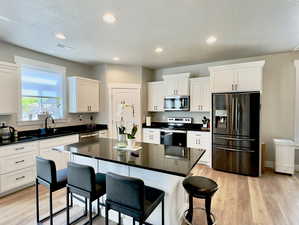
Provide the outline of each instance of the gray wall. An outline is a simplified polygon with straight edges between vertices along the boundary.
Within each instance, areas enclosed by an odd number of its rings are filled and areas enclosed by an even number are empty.
[[[67,76],[82,76],[92,78],[94,78],[94,71],[92,66],[78,63],[66,60],[51,56],[40,53],[27,49],[13,45],[0,41],[0,61],[6,62],[15,63],[14,58],[15,56],[19,56],[28,58],[65,67]],[[28,125],[24,126],[24,125],[17,124],[17,115],[13,115],[9,116],[0,116],[0,121],[4,121],[16,127],[17,129],[22,130],[40,128],[42,125]],[[79,122],[79,115],[67,114],[67,120],[62,123],[58,123],[57,126],[80,124],[88,122],[90,114],[88,115],[83,115],[83,120]]]
[[[262,116],[261,120],[262,136],[262,142],[266,142],[268,149],[268,160],[271,161],[274,159],[273,143],[272,142],[273,138],[285,138],[294,139],[294,130],[295,122],[294,118],[295,112],[295,71],[294,60],[299,58],[299,52],[292,52],[288,53],[276,54],[259,57],[255,57],[233,60],[185,66],[161,69],[155,71],[155,80],[162,80],[162,75],[183,72],[190,72],[199,75],[209,75],[208,67],[212,66],[260,60],[265,60],[266,62],[264,67],[263,82],[262,107]],[[297,152],[296,159],[297,164],[299,164],[299,155]]]
[[[101,123],[108,124],[108,113],[109,106],[108,85],[111,83],[120,83],[141,84],[142,86],[142,107],[141,114],[144,118],[147,102],[146,104],[147,99],[146,82],[151,81],[154,76],[154,71],[140,66],[119,65],[115,64],[101,64],[94,67],[94,73],[97,79],[101,81],[100,102],[100,112],[97,117],[97,122]]]

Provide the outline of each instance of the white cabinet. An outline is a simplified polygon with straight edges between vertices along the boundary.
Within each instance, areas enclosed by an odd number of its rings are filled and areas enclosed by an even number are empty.
[[[99,138],[108,138],[108,130],[100,130],[99,133]]]
[[[31,142],[27,143],[11,145],[0,147],[0,196],[17,189],[22,187],[30,185],[34,182],[35,174],[35,158],[38,154],[38,142]]]
[[[54,147],[76,143],[80,140],[79,139],[78,135],[71,135],[69,136],[54,138],[49,139],[40,141],[40,156],[44,158],[52,160],[55,162],[57,171],[58,170],[63,169],[67,167],[67,164],[70,159],[70,155],[68,152],[64,152],[56,150],[53,150]]]
[[[187,134],[187,147],[190,148],[204,149],[206,151],[202,157],[199,162],[211,166],[212,158],[211,139],[211,133],[209,132],[192,131],[188,131]]]
[[[156,144],[160,144],[160,129],[147,128],[143,128],[143,142],[146,143]]]
[[[164,104],[165,90],[165,86],[164,82],[149,82],[148,85],[148,111],[155,112],[159,112],[164,111]]]
[[[166,96],[189,96],[189,81],[190,73],[180,73],[182,74],[164,75],[163,78],[165,82],[166,92]]]
[[[280,139],[274,139],[275,153],[275,171],[278,172],[290,174],[294,174],[295,168],[295,145],[293,141],[292,140]]]
[[[19,89],[19,79],[18,77],[19,67],[15,64],[0,62],[0,104],[1,102],[0,110],[0,114],[4,115],[17,113],[17,109]]]
[[[211,85],[213,93],[222,92],[232,92],[255,91],[262,91],[262,80],[263,68],[265,61],[259,61],[255,62],[237,64],[221,66],[211,67],[209,68],[211,75]]]
[[[210,77],[199,77],[201,78],[196,78],[190,79],[190,111],[193,112],[209,112],[211,109],[211,100],[210,81]]]
[[[72,113],[80,113],[95,112],[99,112],[100,92],[100,84],[98,80],[95,80],[78,77],[70,77],[68,78],[69,84],[69,112]]]

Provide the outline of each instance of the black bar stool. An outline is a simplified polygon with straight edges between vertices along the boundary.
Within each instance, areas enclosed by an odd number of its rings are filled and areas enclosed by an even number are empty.
[[[162,225],[164,225],[164,198],[165,194],[164,191],[150,187],[144,185],[144,182],[140,179],[130,177],[122,176],[115,174],[111,173],[107,173],[106,178],[106,188],[107,190],[105,218],[106,220],[106,225],[108,225],[109,217],[109,210],[111,209],[119,212],[129,216],[133,218],[133,224],[135,225],[135,221],[137,221],[141,224],[149,224],[145,222],[145,221],[159,204],[162,203]]]
[[[89,199],[89,221],[84,224],[92,224],[93,219],[94,219],[100,215],[100,205],[105,206],[104,204],[100,204],[99,198],[106,194],[106,175],[101,173],[95,173],[93,167],[79,164],[72,162],[68,162],[68,170],[67,193],[67,202],[69,199],[69,193],[76,194],[85,197],[85,213],[74,221],[70,223],[69,212],[69,208],[67,205],[67,225],[76,223],[87,215],[87,199]],[[98,213],[92,218],[92,202],[97,199],[97,207]]]
[[[183,182],[183,185],[185,189],[189,195],[189,208],[186,212],[188,213],[186,214],[185,219],[190,223],[188,224],[192,224],[193,214],[193,197],[203,199],[205,200],[205,208],[208,225],[212,225],[215,224],[215,218],[213,214],[211,212],[211,205],[212,197],[218,189],[218,186],[216,182],[208,178],[203,177],[199,176],[191,176],[186,178]]]
[[[56,171],[56,166],[54,162],[55,161],[45,159],[40,157],[36,157],[36,167],[37,171],[36,182],[36,214],[37,224],[39,224],[46,221],[46,220],[50,219],[50,224],[53,225],[53,216],[54,216],[66,210],[66,208],[64,208],[54,213],[53,212],[53,206],[52,193],[65,187],[66,187],[67,181],[67,169],[60,170]],[[49,195],[50,213],[46,218],[40,220],[39,215],[39,191],[38,187],[40,183],[41,184],[45,186],[49,191]],[[73,204],[73,199],[71,195],[71,207]],[[69,205],[69,201],[68,200],[67,205]]]

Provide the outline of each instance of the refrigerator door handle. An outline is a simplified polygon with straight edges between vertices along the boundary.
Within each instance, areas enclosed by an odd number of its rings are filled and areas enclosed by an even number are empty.
[[[234,101],[235,107],[235,130],[237,134],[238,132],[239,127],[238,118],[238,113],[239,115],[238,106],[239,101],[238,103],[238,97],[235,97],[235,103]]]
[[[232,102],[231,111],[232,109],[231,114],[232,112],[231,121],[232,119],[231,124],[231,128],[232,132],[230,133],[235,134],[236,130],[235,129],[235,97],[233,94],[232,98]]]
[[[228,151],[241,152],[248,153],[252,153],[256,151],[251,150],[247,150],[245,151],[231,148],[219,147],[214,147],[217,149],[225,150]]]
[[[227,140],[243,141],[255,141],[255,139],[251,139],[241,138],[237,138],[223,137],[217,137],[215,138]]]

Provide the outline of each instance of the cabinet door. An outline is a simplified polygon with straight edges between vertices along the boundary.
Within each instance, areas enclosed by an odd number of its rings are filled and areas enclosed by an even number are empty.
[[[190,86],[191,86],[190,91],[190,103],[191,101],[190,111],[197,112],[209,112],[211,109],[211,99],[210,82],[210,78],[208,77],[203,77],[201,78],[191,79]]]
[[[190,111],[195,112],[197,112],[201,110],[201,105],[200,100],[201,96],[201,82],[199,78],[195,79],[191,79],[190,84]]]
[[[165,86],[164,87],[164,82],[150,82],[152,83],[148,83],[148,111],[158,112],[159,111],[164,111],[164,96],[165,96],[164,92]]]
[[[261,90],[262,80],[262,72],[260,68],[243,68],[245,69],[240,69],[236,70],[237,78],[237,90],[240,91],[259,91]]]
[[[77,94],[76,92],[77,98],[77,111],[80,112],[88,112],[89,110],[90,97],[91,99],[92,97],[89,91],[90,91],[90,83],[88,80],[82,79],[78,79],[77,82]]]
[[[210,82],[210,78],[208,77],[203,77],[205,78],[201,78],[200,96],[200,100],[202,108],[201,112],[202,111],[207,112],[211,111],[211,95]]]
[[[201,132],[192,131],[188,131],[187,134],[187,147],[192,148],[201,148],[200,141],[201,136]]]
[[[90,110],[88,111],[95,112],[99,112],[99,101],[100,97],[99,90],[100,92],[99,83],[96,81],[89,81],[89,92],[88,105]]]
[[[184,96],[189,96],[189,78],[183,77],[185,78],[176,78],[176,88],[177,92],[176,92],[177,94],[175,95]]]
[[[8,66],[0,64],[0,99],[1,105],[0,110],[0,114],[10,114],[17,113],[18,92],[18,84],[17,67],[12,66]]]
[[[155,105],[156,101],[156,84],[152,83],[148,83],[148,111],[155,111],[156,109],[156,103]]]
[[[234,70],[223,70],[219,71],[214,71],[212,74],[212,92],[229,92],[234,91],[234,86],[236,78],[236,75]]]
[[[178,85],[177,81],[179,81],[175,78],[168,78],[165,80],[166,86],[166,95],[169,96],[173,96],[178,95],[177,93]]]

